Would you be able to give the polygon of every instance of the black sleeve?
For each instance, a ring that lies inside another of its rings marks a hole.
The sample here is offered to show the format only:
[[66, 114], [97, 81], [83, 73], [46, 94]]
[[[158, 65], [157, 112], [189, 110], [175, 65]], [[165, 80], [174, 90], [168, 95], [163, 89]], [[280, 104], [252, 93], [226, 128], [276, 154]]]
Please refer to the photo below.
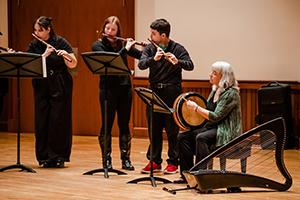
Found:
[[33, 41], [31, 41], [28, 46], [26, 50], [26, 52], [31, 53], [36, 53], [35, 50], [34, 46]]
[[92, 45], [92, 51], [105, 51], [104, 48], [103, 43], [102, 45], [101, 41], [95, 41]]
[[122, 56], [126, 54], [130, 56], [131, 57], [138, 59], [140, 59], [142, 54], [142, 51], [141, 51], [136, 48], [131, 48], [128, 52], [127, 50], [124, 46], [119, 52], [120, 55]]
[[73, 53], [73, 50], [70, 44], [65, 38], [61, 37], [58, 39], [58, 44], [56, 45], [58, 45], [57, 49], [59, 49], [67, 51], [69, 53]]
[[139, 59], [141, 58], [142, 53], [143, 52], [136, 48], [131, 48], [128, 53], [128, 55], [134, 58]]
[[154, 58], [155, 52], [151, 47], [151, 45], [147, 45], [144, 49], [142, 53], [141, 57], [138, 64], [139, 69], [143, 70], [149, 68], [149, 66], [151, 66], [155, 64], [155, 62]]
[[178, 60], [178, 64], [181, 68], [185, 70], [190, 71], [194, 69], [194, 65], [190, 57], [188, 52], [187, 51], [183, 46], [179, 45], [178, 44], [179, 48], [178, 46], [179, 51], [177, 52], [180, 52], [178, 56], [177, 54], [176, 56]]

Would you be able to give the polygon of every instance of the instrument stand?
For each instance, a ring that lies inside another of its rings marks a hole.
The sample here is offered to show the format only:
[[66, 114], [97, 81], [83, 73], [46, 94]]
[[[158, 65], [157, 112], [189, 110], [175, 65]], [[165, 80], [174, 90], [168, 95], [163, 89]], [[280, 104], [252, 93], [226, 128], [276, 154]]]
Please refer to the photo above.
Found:
[[37, 54], [27, 53], [2, 53], [0, 56], [0, 77], [17, 77], [17, 163], [13, 165], [7, 166], [0, 169], [0, 172], [11, 169], [21, 169], [21, 171], [25, 171], [35, 173], [36, 171], [31, 168], [21, 164], [20, 159], [20, 126], [21, 122], [20, 115], [20, 77], [46, 77], [46, 73], [45, 60], [41, 56]]
[[92, 175], [99, 172], [104, 172], [104, 177], [109, 178], [108, 172], [112, 172], [118, 175], [126, 175], [126, 173], [112, 168], [107, 168], [107, 146], [106, 142], [107, 132], [107, 104], [108, 100], [107, 95], [107, 79], [108, 75], [126, 75], [130, 74], [130, 71], [123, 61], [122, 57], [118, 53], [99, 51], [97, 52], [87, 52], [81, 54], [85, 62], [89, 69], [93, 74], [100, 75], [104, 75], [105, 82], [105, 86], [104, 91], [105, 89], [104, 102], [104, 141], [105, 141], [103, 154], [105, 159], [103, 168], [95, 169], [84, 173], [83, 175]]
[[137, 93], [139, 97], [143, 100], [146, 105], [150, 107], [149, 125], [150, 145], [150, 176], [148, 177], [144, 177], [132, 180], [126, 183], [133, 183], [138, 184], [136, 183], [149, 180], [154, 188], [155, 187], [157, 186], [156, 181], [156, 180], [160, 181], [164, 183], [172, 183], [171, 181], [160, 177], [154, 177], [153, 174], [153, 149], [152, 140], [153, 120], [153, 113], [156, 112], [165, 113], [169, 114], [173, 112], [175, 112], [170, 108], [151, 90], [147, 88], [139, 87], [138, 87], [134, 89]]

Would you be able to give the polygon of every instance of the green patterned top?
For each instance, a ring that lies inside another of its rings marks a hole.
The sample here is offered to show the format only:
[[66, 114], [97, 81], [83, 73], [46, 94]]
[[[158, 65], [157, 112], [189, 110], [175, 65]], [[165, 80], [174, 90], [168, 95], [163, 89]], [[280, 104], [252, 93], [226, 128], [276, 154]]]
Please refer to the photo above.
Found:
[[[230, 87], [220, 94], [215, 110], [209, 112], [209, 120], [214, 123], [217, 123], [217, 139], [216, 146], [221, 146], [227, 143], [242, 133], [242, 126], [241, 105], [239, 91], [235, 88]], [[208, 101], [214, 96], [215, 92], [213, 90], [208, 97]]]

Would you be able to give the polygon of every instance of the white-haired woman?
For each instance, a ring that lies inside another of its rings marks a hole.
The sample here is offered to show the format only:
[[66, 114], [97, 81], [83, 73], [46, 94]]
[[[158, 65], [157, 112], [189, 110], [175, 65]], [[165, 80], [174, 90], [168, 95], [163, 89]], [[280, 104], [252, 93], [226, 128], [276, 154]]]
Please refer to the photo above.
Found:
[[[207, 100], [207, 108], [203, 108], [193, 101], [189, 100], [187, 102], [188, 109], [193, 110], [206, 119], [207, 119], [207, 123], [202, 128], [186, 132], [178, 136], [180, 161], [180, 169], [181, 175], [184, 170], [189, 170], [194, 164], [194, 154], [196, 158], [196, 163], [206, 157], [210, 152], [210, 145], [222, 146], [241, 134], [242, 131], [241, 114], [240, 98], [238, 84], [235, 78], [234, 73], [230, 64], [224, 61], [218, 61], [212, 64], [212, 70], [210, 74], [210, 82], [212, 85], [212, 90]], [[202, 166], [202, 168], [206, 168], [208, 166]]]

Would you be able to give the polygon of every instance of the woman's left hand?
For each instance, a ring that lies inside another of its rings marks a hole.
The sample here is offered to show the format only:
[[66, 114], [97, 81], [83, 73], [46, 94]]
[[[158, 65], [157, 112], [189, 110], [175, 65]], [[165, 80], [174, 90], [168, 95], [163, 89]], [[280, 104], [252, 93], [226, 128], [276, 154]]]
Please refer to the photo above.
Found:
[[68, 55], [67, 56], [69, 55], [68, 52], [67, 52], [64, 50], [57, 50], [56, 52], [58, 56]]

